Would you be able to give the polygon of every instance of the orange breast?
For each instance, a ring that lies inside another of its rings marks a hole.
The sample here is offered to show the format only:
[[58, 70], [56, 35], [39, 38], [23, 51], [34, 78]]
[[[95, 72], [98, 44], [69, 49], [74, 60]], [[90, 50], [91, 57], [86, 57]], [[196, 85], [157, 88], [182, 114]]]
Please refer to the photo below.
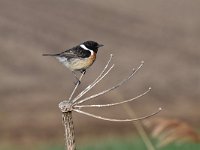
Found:
[[91, 66], [94, 62], [96, 58], [96, 53], [92, 53], [94, 54], [89, 57], [90, 58], [75, 59], [71, 62], [70, 62], [69, 66], [68, 64], [66, 64], [69, 69], [72, 70], [77, 70], [86, 69]]
[[92, 55], [88, 58], [88, 62], [89, 66], [92, 65], [96, 58], [96, 53], [92, 53], [94, 54]]

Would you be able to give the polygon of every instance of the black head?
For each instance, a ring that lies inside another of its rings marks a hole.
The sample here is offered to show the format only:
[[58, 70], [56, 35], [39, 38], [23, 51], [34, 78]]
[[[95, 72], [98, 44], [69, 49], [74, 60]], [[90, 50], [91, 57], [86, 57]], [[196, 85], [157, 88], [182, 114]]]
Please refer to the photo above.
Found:
[[89, 49], [94, 51], [96, 54], [98, 50], [98, 48], [104, 46], [101, 44], [96, 43], [98, 42], [92, 41], [87, 41], [83, 43], [82, 43], [85, 47]]

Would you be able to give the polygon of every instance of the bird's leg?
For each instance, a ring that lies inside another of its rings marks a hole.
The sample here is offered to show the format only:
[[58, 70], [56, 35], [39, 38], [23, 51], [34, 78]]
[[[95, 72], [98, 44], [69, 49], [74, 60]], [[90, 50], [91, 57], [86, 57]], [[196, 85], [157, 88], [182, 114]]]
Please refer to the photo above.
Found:
[[83, 69], [79, 71], [84, 74], [87, 72], [85, 71], [87, 70]]
[[76, 79], [77, 81], [73, 84], [77, 85], [78, 83], [78, 86], [81, 82], [74, 71], [72, 71], [72, 72]]

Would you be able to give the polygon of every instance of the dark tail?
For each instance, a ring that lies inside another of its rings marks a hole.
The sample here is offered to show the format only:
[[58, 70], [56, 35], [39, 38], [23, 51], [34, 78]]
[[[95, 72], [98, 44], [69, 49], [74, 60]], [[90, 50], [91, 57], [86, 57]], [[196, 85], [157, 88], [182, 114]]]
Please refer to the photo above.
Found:
[[58, 56], [60, 54], [42, 54], [42, 56]]

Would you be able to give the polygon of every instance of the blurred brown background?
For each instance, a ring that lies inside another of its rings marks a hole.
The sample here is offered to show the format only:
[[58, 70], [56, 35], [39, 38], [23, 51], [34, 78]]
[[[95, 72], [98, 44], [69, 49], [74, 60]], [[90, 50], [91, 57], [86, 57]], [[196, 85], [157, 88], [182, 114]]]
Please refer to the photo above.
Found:
[[[80, 0], [69, 1], [65, 0], [22, 0], [14, 1], [0, 0], [0, 107], [0, 141], [18, 141], [23, 143], [37, 141], [63, 139], [63, 129], [61, 119], [61, 114], [58, 108], [58, 103], [68, 97], [74, 86], [74, 78], [70, 71], [68, 70], [53, 58], [47, 57], [42, 57], [42, 53], [49, 53], [60, 52], [75, 45], [87, 40], [94, 40], [105, 45], [98, 53], [98, 58], [94, 65], [88, 70], [80, 88], [84, 88], [88, 84], [93, 81], [104, 66], [109, 57], [110, 52], [114, 54], [114, 62], [116, 66], [109, 76], [102, 81], [89, 95], [110, 87], [128, 75], [133, 67], [139, 65], [141, 60], [145, 60], [145, 65], [135, 77], [130, 82], [114, 92], [95, 99], [90, 103], [106, 103], [120, 101], [121, 96], [127, 99], [135, 96], [145, 91], [151, 85], [152, 91], [138, 101], [129, 104], [136, 113], [140, 116], [153, 112], [160, 106], [164, 108], [163, 112], [158, 116], [165, 116], [181, 118], [190, 121], [194, 126], [199, 127], [200, 119], [200, 113], [199, 109], [200, 103], [200, 71], [199, 67], [200, 63], [200, 20], [199, 16], [200, 12], [200, 1], [180, 0], [171, 0], [167, 1], [161, 0], [126, 0], [104, 0], [98, 1], [88, 0], [84, 1]], [[115, 123], [98, 120], [74, 113], [75, 128], [77, 136], [77, 140], [81, 140], [81, 136], [112, 135], [118, 135], [133, 134], [134, 127], [129, 123]], [[106, 109], [88, 109], [87, 111], [109, 117], [118, 118], [127, 118], [128, 116], [122, 106]]]

